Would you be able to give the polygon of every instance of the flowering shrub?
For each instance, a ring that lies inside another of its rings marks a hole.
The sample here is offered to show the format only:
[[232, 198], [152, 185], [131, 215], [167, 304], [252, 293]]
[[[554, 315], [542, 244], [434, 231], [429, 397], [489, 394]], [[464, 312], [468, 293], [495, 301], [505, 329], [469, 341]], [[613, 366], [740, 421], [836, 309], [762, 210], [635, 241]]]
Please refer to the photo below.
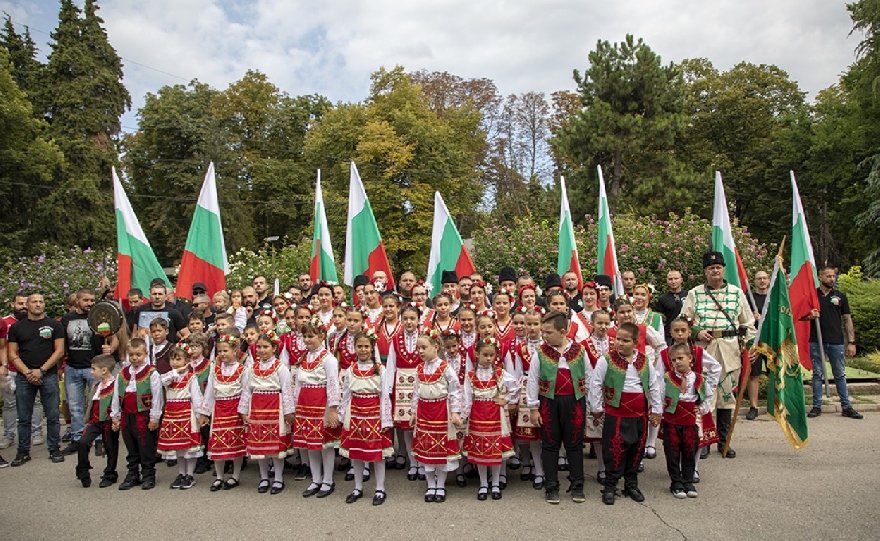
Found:
[[[659, 292], [664, 292], [666, 272], [679, 269], [683, 276], [686, 289], [703, 282], [702, 255], [707, 250], [711, 231], [711, 222], [691, 213], [689, 209], [681, 216], [671, 213], [667, 219], [628, 215], [614, 215], [612, 221], [620, 270], [634, 270], [638, 282], [655, 283]], [[475, 234], [473, 256], [477, 268], [488, 280], [496, 281], [499, 268], [506, 265], [512, 266], [519, 273], [526, 273], [535, 277], [540, 285], [543, 276], [556, 271], [558, 248], [558, 223], [524, 217], [516, 220], [512, 226], [493, 226]], [[749, 276], [758, 270], [772, 268], [772, 257], [767, 246], [751, 236], [745, 228], [734, 227], [733, 236]], [[576, 224], [574, 231], [584, 277], [589, 280], [595, 273], [597, 257], [598, 220], [587, 214], [586, 227]]]
[[251, 285], [254, 277], [261, 274], [265, 276], [270, 285], [270, 292], [275, 278], [279, 279], [281, 291], [286, 291], [289, 286], [297, 283], [298, 275], [309, 270], [311, 250], [311, 238], [303, 238], [296, 244], [290, 242], [290, 238], [286, 236], [281, 239], [282, 244], [279, 248], [269, 244], [265, 244], [255, 252], [243, 248], [229, 257], [230, 273], [226, 278], [228, 289], [239, 289], [244, 286]]
[[107, 277], [111, 282], [115, 282], [117, 274], [116, 252], [111, 249], [100, 251], [78, 247], [66, 248], [43, 242], [38, 248], [39, 255], [10, 260], [2, 264], [2, 275], [0, 275], [0, 301], [3, 307], [3, 314], [10, 313], [10, 304], [17, 291], [40, 293], [44, 295], [47, 315], [57, 317], [64, 313], [66, 297], [82, 288], [96, 289], [102, 277]]

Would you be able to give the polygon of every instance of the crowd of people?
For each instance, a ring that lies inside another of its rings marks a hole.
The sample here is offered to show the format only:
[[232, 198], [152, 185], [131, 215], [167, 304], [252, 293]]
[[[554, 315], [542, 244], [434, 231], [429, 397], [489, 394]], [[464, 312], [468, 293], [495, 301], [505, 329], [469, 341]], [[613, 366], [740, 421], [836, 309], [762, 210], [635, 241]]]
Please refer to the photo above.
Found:
[[[511, 471], [554, 504], [560, 502], [560, 472], [566, 472], [572, 501], [585, 502], [585, 449], [596, 461], [602, 501], [611, 506], [620, 494], [643, 502], [638, 478], [646, 460], [656, 459], [659, 436], [674, 498], [696, 498], [700, 459], [707, 459], [713, 443], [725, 459], [737, 456], [728, 442], [739, 385], [747, 385], [750, 406], [746, 419], [756, 419], [762, 358], [751, 351], [770, 281], [766, 271], [756, 274], [753, 298], [723, 279], [723, 254], [709, 251], [703, 258], [706, 283], [684, 292], [679, 271], [667, 273], [667, 291], [655, 300], [652, 285], [638, 283], [632, 271], [622, 273], [624, 293], [614, 297], [611, 277], [598, 275], [584, 285], [575, 273], [547, 275], [542, 288], [505, 266], [492, 286], [479, 275], [459, 276], [448, 270], [442, 273], [442, 291], [432, 293], [411, 271], [401, 273], [392, 289], [385, 273], [356, 277], [351, 292], [336, 283], [314, 282], [306, 272], [287, 291], [270, 294], [264, 275], [240, 290], [209, 292], [203, 283], [194, 284], [191, 300], [178, 300], [159, 278], [146, 293], [133, 288], [120, 303], [123, 324], [108, 337], [90, 327], [88, 316], [96, 301], [95, 291], [85, 287], [69, 299], [68, 312], [58, 320], [47, 317], [40, 292], [21, 292], [12, 301], [13, 314], [0, 321], [0, 378], [3, 389], [4, 430], [0, 448], [18, 445], [12, 467], [30, 462], [30, 446], [46, 443], [52, 463], [77, 454], [76, 477], [84, 488], [91, 486], [92, 448], [105, 459], [99, 487], [155, 488], [157, 463], [178, 468], [170, 489], [191, 489], [199, 475], [214, 470], [210, 491], [236, 489], [248, 460], [258, 465], [258, 493], [280, 494], [285, 488], [284, 471], [292, 468], [294, 480], [310, 480], [301, 496], [325, 498], [334, 492], [336, 470], [354, 487], [344, 500], [352, 504], [364, 496], [365, 482], [374, 479], [373, 506], [386, 501], [386, 470], [406, 470], [407, 480], [425, 482], [425, 502], [445, 502], [449, 475], [460, 488], [477, 479], [477, 499], [501, 499]], [[855, 354], [855, 337], [846, 296], [834, 287], [834, 269], [821, 269], [819, 292], [821, 309], [807, 316], [819, 322], [845, 417], [861, 418], [848, 401], [842, 359]], [[821, 414], [821, 365], [819, 343], [812, 344], [814, 400], [811, 418]], [[122, 434], [126, 469], [121, 481], [117, 469]], [[741, 383], [742, 362], [752, 362], [750, 379]], [[60, 417], [66, 417], [67, 433], [62, 436]]]

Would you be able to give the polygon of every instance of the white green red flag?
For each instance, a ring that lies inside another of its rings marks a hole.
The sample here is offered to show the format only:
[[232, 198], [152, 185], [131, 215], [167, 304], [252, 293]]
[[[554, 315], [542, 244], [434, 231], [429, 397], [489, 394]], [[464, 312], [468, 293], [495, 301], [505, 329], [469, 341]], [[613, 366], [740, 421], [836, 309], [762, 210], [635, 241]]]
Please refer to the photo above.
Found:
[[727, 204], [720, 171], [716, 171], [715, 178], [714, 206], [713, 211], [713, 222], [711, 240], [711, 249], [722, 253], [725, 263], [724, 279], [730, 284], [734, 285], [744, 290], [748, 289], [748, 278], [743, 264], [733, 239]]
[[599, 226], [597, 252], [597, 274], [609, 276], [612, 280], [614, 296], [618, 296], [624, 293], [621, 275], [616, 254], [616, 247], [614, 239], [605, 184], [601, 166], [597, 166], [599, 181]]
[[112, 177], [114, 193], [117, 234], [118, 270], [118, 279], [115, 297], [125, 301], [129, 290], [135, 288], [141, 289], [144, 293], [148, 293], [150, 282], [157, 277], [165, 280], [166, 286], [170, 286], [166, 276], [140, 225], [114, 168], [112, 170]]
[[576, 244], [574, 234], [572, 221], [566, 187], [565, 180], [561, 176], [560, 180], [561, 186], [561, 202], [558, 247], [557, 273], [561, 276], [570, 271], [576, 272], [578, 280], [578, 290], [580, 291], [583, 287], [583, 278]]
[[318, 169], [315, 196], [314, 229], [311, 254], [310, 273], [311, 278], [314, 283], [321, 281], [338, 282], [335, 263], [325, 211], [320, 180], [320, 171]]
[[474, 273], [476, 269], [469, 253], [439, 192], [435, 192], [435, 201], [431, 247], [426, 282], [431, 285], [433, 292], [439, 293], [442, 287], [441, 280], [443, 270], [454, 270], [459, 278]]
[[818, 286], [817, 270], [808, 228], [794, 173], [792, 170], [790, 174], [793, 193], [793, 226], [791, 240], [791, 262], [792, 280], [790, 286], [790, 294], [792, 314], [796, 331], [800, 362], [807, 370], [812, 370], [812, 364], [809, 352], [809, 340], [812, 320], [802, 320], [814, 309], [819, 309], [817, 290]]
[[222, 227], [216, 184], [214, 164], [210, 162], [205, 177], [195, 209], [181, 261], [176, 287], [176, 296], [191, 299], [193, 284], [197, 282], [204, 283], [209, 296], [226, 288], [225, 275], [229, 273], [229, 268]]
[[344, 269], [344, 276], [343, 280], [346, 285], [352, 286], [355, 276], [366, 275], [372, 279], [373, 273], [380, 270], [385, 272], [387, 279], [386, 288], [391, 291], [394, 286], [393, 276], [383, 242], [381, 238], [373, 212], [354, 161], [350, 165], [350, 181]]

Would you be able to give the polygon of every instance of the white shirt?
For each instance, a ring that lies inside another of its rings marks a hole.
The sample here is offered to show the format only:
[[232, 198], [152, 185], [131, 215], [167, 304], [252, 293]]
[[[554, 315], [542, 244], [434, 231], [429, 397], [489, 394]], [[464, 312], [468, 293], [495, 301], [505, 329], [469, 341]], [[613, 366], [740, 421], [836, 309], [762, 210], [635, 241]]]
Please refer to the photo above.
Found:
[[[507, 391], [503, 396], [509, 404], [517, 404], [520, 387], [518, 380], [506, 370], [502, 370], [501, 387]], [[463, 403], [462, 416], [469, 417], [473, 402], [473, 388], [469, 377], [466, 377], [464, 382]], [[485, 382], [495, 377], [495, 371], [494, 367], [482, 367], [478, 366], [475, 370], [475, 375], [478, 380]]]
[[[538, 357], [537, 347], [532, 353], [528, 375], [528, 379], [526, 391], [527, 403], [529, 408], [536, 408], [540, 405], [538, 385], [538, 381], [540, 376], [540, 361]], [[565, 348], [560, 354], [558, 364], [558, 369], [569, 369], [569, 365], [565, 357], [566, 352], [576, 344], [570, 340]]]
[[[281, 365], [278, 370], [280, 382], [281, 392], [282, 413], [285, 415], [295, 412], [295, 405], [290, 372], [285, 366]], [[250, 403], [253, 391], [250, 385], [250, 380], [252, 372], [252, 367], [246, 370], [243, 376], [242, 385], [242, 392], [238, 410], [240, 414], [248, 415], [250, 410]], [[273, 356], [267, 360], [260, 360], [258, 366], [260, 370], [267, 370], [274, 362], [277, 359]]]
[[[334, 406], [338, 406], [340, 402], [341, 393], [339, 381], [339, 365], [338, 361], [334, 355], [328, 353], [323, 359], [323, 366], [326, 376], [326, 383], [327, 407]], [[313, 363], [326, 348], [322, 344], [318, 349], [307, 351], [305, 363]], [[293, 396], [296, 404], [302, 387], [302, 377], [297, 377], [296, 379]]]
[[[151, 400], [151, 405], [149, 411], [150, 420], [158, 422], [162, 416], [164, 405], [164, 396], [163, 389], [159, 373], [155, 370], [150, 376]], [[114, 390], [111, 408], [111, 419], [114, 421], [120, 421], [122, 413], [118, 387], [120, 379], [117, 378]], [[132, 393], [136, 392], [136, 381], [139, 375], [150, 368], [150, 364], [146, 363], [138, 369], [131, 368], [131, 378], [123, 392]]]
[[[458, 376], [453, 370], [452, 366], [447, 363], [446, 371], [443, 376], [447, 381], [449, 409], [452, 413], [461, 413], [462, 409], [462, 391], [459, 383]], [[441, 359], [438, 357], [424, 363], [423, 368], [425, 374], [430, 375], [436, 372], [441, 365]], [[411, 411], [414, 417], [417, 412], [417, 408], [419, 393], [419, 383], [417, 382], [414, 389], [413, 397], [411, 407]]]
[[[608, 367], [607, 356], [599, 358], [590, 378], [588, 396], [591, 412], [604, 412], [604, 382]], [[648, 361], [649, 378], [650, 413], [661, 414], [663, 409], [663, 401], [665, 389], [662, 378], [658, 376], [653, 364]], [[636, 356], [635, 351], [629, 360], [624, 381], [623, 392], [632, 393], [643, 393], [644, 391], [638, 372], [633, 363]]]

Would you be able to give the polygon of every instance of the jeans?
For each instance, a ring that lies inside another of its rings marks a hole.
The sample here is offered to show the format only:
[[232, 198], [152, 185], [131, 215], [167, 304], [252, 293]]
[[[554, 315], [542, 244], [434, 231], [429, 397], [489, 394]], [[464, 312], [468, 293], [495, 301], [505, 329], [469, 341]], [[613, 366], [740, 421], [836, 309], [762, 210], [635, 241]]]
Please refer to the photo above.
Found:
[[86, 420], [85, 418], [85, 395], [87, 391], [91, 390], [96, 382], [92, 376], [90, 368], [81, 369], [65, 366], [64, 381], [66, 389], [68, 406], [70, 411], [71, 419], [71, 441], [75, 442], [79, 440], [83, 431]]
[[[851, 407], [849, 399], [844, 367], [845, 361], [845, 346], [841, 344], [823, 344], [826, 357], [831, 366], [834, 382], [843, 409]], [[822, 404], [824, 373], [825, 366], [821, 359], [819, 344], [810, 342], [810, 355], [813, 369], [812, 376], [813, 406], [821, 408]]]
[[[17, 410], [16, 391], [3, 390], [3, 437], [11, 441], [15, 439], [17, 424]], [[42, 425], [43, 409], [41, 404], [36, 403], [33, 410], [32, 433], [34, 437], [43, 435]], [[13, 377], [17, 378], [17, 374], [12, 373]]]
[[41, 402], [47, 418], [47, 448], [50, 452], [60, 449], [59, 392], [58, 376], [54, 374], [44, 376], [39, 386], [32, 385], [25, 376], [19, 373], [16, 377], [16, 394], [18, 421], [18, 434], [19, 438], [18, 447], [18, 452], [29, 452], [31, 441], [32, 419], [37, 392], [39, 391]]

